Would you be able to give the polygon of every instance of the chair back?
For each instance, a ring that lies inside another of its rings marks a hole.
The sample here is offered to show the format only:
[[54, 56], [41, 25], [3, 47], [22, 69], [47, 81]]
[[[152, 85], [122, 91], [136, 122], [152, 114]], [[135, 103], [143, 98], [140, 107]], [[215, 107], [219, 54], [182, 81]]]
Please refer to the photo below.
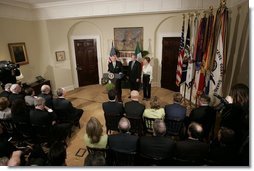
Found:
[[16, 131], [16, 125], [13, 121], [12, 119], [0, 119], [0, 123], [3, 127], [5, 131], [6, 130], [9, 135], [13, 136], [14, 133], [15, 135]]
[[110, 155], [110, 159], [113, 166], [134, 166], [135, 164], [136, 156], [136, 152], [124, 152], [118, 151], [111, 149], [109, 151]]
[[134, 117], [126, 116], [129, 121], [130, 121], [131, 127], [129, 131], [130, 132], [132, 133], [130, 134], [138, 134], [138, 136], [142, 136], [143, 134], [143, 122], [142, 118], [138, 117]]
[[166, 166], [168, 162], [169, 163], [171, 161], [166, 158], [160, 157], [150, 157], [145, 155], [141, 153], [139, 155], [139, 165], [144, 166]]
[[86, 146], [87, 150], [89, 154], [94, 154], [98, 152], [103, 153], [106, 158], [106, 156], [107, 148], [98, 148]]
[[167, 132], [166, 135], [169, 136], [179, 136], [183, 134], [184, 126], [184, 121], [182, 120], [171, 120], [165, 119], [165, 123], [167, 128]]
[[150, 118], [145, 117], [143, 118], [144, 120], [143, 119], [144, 132], [149, 134], [153, 134], [153, 124], [155, 120], [154, 118]]
[[51, 127], [47, 125], [42, 125], [32, 124], [33, 135], [35, 142], [43, 143], [46, 142], [50, 142], [50, 139]]
[[111, 134], [111, 131], [118, 131], [118, 125], [120, 118], [121, 120], [121, 115], [109, 114], [105, 114], [104, 112], [104, 114], [106, 125], [107, 131], [106, 129], [107, 134]]

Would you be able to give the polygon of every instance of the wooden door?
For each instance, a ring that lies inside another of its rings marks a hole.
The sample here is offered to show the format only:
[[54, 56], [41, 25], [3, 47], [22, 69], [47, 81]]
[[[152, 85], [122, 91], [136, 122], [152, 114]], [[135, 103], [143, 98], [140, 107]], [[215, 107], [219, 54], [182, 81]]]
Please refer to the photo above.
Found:
[[180, 87], [176, 86], [176, 74], [178, 55], [178, 51], [180, 43], [180, 37], [165, 37], [163, 38], [162, 47], [162, 66], [161, 83], [161, 87], [164, 88], [174, 91], [179, 92]]
[[88, 85], [97, 84], [99, 83], [98, 68], [97, 54], [97, 50], [96, 39], [84, 39], [82, 40], [74, 40], [75, 51], [76, 57], [76, 68], [78, 77], [79, 87]]

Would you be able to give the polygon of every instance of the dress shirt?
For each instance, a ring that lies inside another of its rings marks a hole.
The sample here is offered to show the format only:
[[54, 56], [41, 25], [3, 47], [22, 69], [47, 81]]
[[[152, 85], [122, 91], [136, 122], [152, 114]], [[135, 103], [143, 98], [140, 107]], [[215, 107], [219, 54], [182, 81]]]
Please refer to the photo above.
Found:
[[144, 74], [149, 75], [150, 75], [150, 84], [153, 78], [153, 69], [151, 65], [149, 64], [146, 65], [143, 65], [142, 73], [142, 77]]

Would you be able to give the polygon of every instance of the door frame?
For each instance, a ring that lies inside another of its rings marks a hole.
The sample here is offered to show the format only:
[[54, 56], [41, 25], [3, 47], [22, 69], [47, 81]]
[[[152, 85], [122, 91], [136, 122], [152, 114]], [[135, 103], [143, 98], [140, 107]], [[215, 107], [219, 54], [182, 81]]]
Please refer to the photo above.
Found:
[[157, 45], [157, 49], [158, 49], [157, 53], [158, 59], [158, 68], [160, 68], [157, 73], [158, 83], [157, 83], [159, 87], [161, 87], [161, 83], [162, 69], [162, 50], [163, 46], [162, 45], [164, 36], [165, 37], [179, 37], [180, 33], [176, 32], [169, 32], [167, 33], [162, 33], [158, 35], [158, 41], [159, 43]]
[[102, 72], [101, 52], [101, 48], [100, 37], [99, 35], [83, 35], [79, 36], [71, 36], [70, 42], [71, 46], [71, 52], [72, 74], [74, 81], [74, 88], [78, 88], [79, 87], [78, 76], [76, 68], [76, 58], [75, 47], [74, 40], [92, 39], [94, 39], [96, 40], [97, 58], [98, 73], [99, 79], [99, 84], [101, 84]]

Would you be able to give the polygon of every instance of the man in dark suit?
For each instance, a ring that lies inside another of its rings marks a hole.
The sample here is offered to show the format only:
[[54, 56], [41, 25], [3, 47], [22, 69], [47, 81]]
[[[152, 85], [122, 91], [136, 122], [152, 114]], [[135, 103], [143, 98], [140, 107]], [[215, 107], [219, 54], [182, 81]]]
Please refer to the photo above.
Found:
[[213, 107], [209, 106], [210, 101], [210, 97], [206, 96], [207, 95], [202, 95], [199, 100], [199, 105], [201, 105], [197, 108], [192, 110], [189, 116], [189, 121], [192, 122], [196, 122], [202, 125], [202, 127], [204, 132], [204, 136], [208, 141], [209, 135], [209, 134], [215, 123], [216, 116], [216, 112]]
[[57, 117], [55, 113], [52, 109], [48, 109], [45, 105], [45, 99], [41, 97], [39, 97], [35, 99], [35, 109], [31, 110], [30, 113], [30, 121], [31, 125], [43, 126], [43, 125], [48, 127], [50, 131], [49, 143], [53, 142], [55, 140], [65, 139], [70, 129], [70, 124], [58, 124], [56, 123], [56, 119]]
[[116, 95], [115, 90], [111, 90], [108, 92], [108, 96], [109, 100], [108, 102], [104, 102], [102, 105], [103, 109], [105, 115], [110, 114], [120, 115], [123, 116], [124, 112], [124, 108], [122, 103], [120, 103], [116, 102]]
[[4, 90], [0, 93], [0, 97], [6, 97], [9, 101], [9, 97], [11, 93], [10, 88], [12, 84], [10, 83], [8, 83], [4, 85]]
[[128, 76], [130, 84], [130, 91], [135, 90], [139, 91], [140, 82], [141, 80], [141, 72], [142, 68], [140, 62], [137, 61], [137, 57], [136, 55], [132, 55], [131, 60], [129, 63], [128, 68]]
[[[114, 55], [110, 57], [111, 60], [108, 65], [108, 72], [116, 74], [122, 74], [123, 72], [122, 64], [121, 62], [116, 60], [117, 58], [116, 54], [112, 54]], [[115, 79], [113, 83], [115, 84], [115, 90], [117, 94], [117, 100], [118, 102], [122, 102], [122, 94], [121, 83], [121, 79], [119, 79], [113, 78]]]
[[11, 94], [10, 93], [9, 97], [10, 107], [14, 102], [15, 101], [18, 99], [24, 100], [25, 95], [21, 92], [21, 88], [19, 84], [12, 84], [10, 88]]
[[156, 119], [153, 124], [154, 134], [153, 136], [144, 136], [140, 138], [139, 143], [139, 150], [141, 154], [148, 157], [149, 158], [155, 158], [168, 159], [173, 157], [175, 145], [175, 142], [173, 141], [169, 138], [164, 136], [166, 133], [166, 126], [163, 120]]
[[143, 115], [145, 108], [145, 106], [143, 104], [139, 103], [139, 92], [135, 90], [132, 90], [131, 93], [131, 101], [125, 103], [125, 112], [127, 117], [140, 117], [140, 119]]
[[176, 144], [175, 155], [176, 159], [180, 160], [181, 161], [185, 161], [184, 164], [190, 165], [194, 164], [195, 165], [200, 165], [204, 164], [204, 160], [207, 156], [209, 151], [209, 145], [199, 140], [203, 138], [202, 137], [203, 130], [201, 125], [197, 123], [194, 122], [190, 124], [188, 128], [188, 139], [183, 141], [177, 141]]
[[165, 119], [170, 120], [183, 120], [186, 116], [186, 107], [182, 106], [181, 103], [182, 99], [182, 95], [179, 93], [175, 93], [173, 98], [174, 102], [173, 104], [167, 105], [165, 107]]
[[81, 117], [84, 111], [83, 109], [80, 109], [73, 107], [72, 103], [68, 100], [65, 99], [66, 90], [63, 88], [58, 88], [57, 90], [57, 94], [58, 98], [53, 99], [53, 107], [56, 113], [59, 120], [65, 122], [67, 121], [74, 122], [79, 126], [79, 120]]
[[47, 106], [47, 107], [52, 109], [53, 107], [53, 101], [52, 103], [53, 98], [51, 93], [51, 89], [49, 85], [44, 84], [43, 86], [42, 84], [41, 90], [41, 94], [38, 95], [38, 97], [43, 97], [45, 100], [45, 106]]
[[112, 149], [116, 151], [127, 152], [135, 152], [137, 149], [138, 136], [131, 135], [129, 132], [129, 131], [131, 127], [130, 123], [128, 119], [124, 117], [122, 117], [119, 122], [118, 126], [120, 133], [118, 134], [109, 135], [108, 138], [108, 145], [109, 149]]

